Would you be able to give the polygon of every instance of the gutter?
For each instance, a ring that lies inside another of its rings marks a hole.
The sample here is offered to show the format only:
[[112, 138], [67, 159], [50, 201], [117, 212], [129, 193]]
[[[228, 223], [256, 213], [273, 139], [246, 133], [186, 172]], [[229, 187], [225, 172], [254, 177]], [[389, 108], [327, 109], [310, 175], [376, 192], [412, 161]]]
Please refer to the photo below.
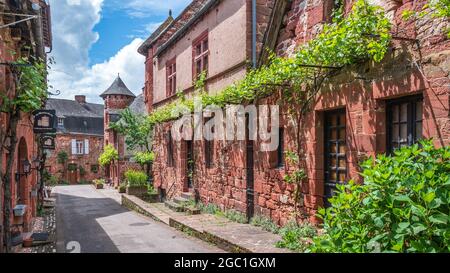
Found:
[[253, 68], [256, 68], [257, 66], [257, 54], [256, 50], [257, 50], [256, 46], [257, 40], [257, 21], [256, 4], [256, 0], [252, 0], [252, 62]]
[[[223, 0], [211, 0], [201, 8], [200, 11], [195, 14], [193, 18], [192, 18], [181, 28], [165, 43], [159, 48], [158, 49], [154, 56], [155, 57], [162, 53], [164, 51], [174, 42], [179, 38], [181, 38], [188, 29], [200, 18], [211, 8]], [[257, 0], [252, 0], [255, 1]]]

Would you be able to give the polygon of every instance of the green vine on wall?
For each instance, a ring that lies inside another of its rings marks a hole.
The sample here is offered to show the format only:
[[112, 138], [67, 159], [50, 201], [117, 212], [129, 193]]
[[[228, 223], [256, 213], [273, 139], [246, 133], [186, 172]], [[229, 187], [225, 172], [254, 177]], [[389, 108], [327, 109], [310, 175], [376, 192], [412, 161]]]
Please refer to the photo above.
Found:
[[11, 110], [16, 111], [20, 111], [26, 113], [30, 113], [41, 108], [48, 97], [46, 75], [47, 77], [47, 65], [43, 62], [32, 57], [28, 58], [20, 58], [18, 61], [11, 65], [13, 75], [15, 79], [15, 96], [8, 96], [8, 93], [13, 90], [6, 90], [6, 93], [0, 93], [2, 103], [0, 107], [1, 112], [9, 113]]
[[[304, 92], [306, 87], [314, 85], [319, 77], [329, 73], [324, 69], [320, 69], [320, 66], [329, 66], [340, 67], [364, 61], [371, 60], [378, 62], [382, 60], [386, 52], [391, 39], [389, 32], [391, 28], [391, 24], [380, 7], [371, 6], [364, 0], [358, 0], [347, 17], [344, 17], [324, 26], [323, 31], [315, 38], [300, 47], [293, 56], [289, 58], [272, 55], [269, 64], [260, 68], [249, 71], [244, 79], [228, 87], [214, 95], [207, 94], [202, 92], [196, 96], [201, 98], [203, 106], [212, 105], [223, 106], [230, 104], [248, 103], [267, 96], [283, 87], [283, 95], [287, 101], [297, 102], [305, 99]], [[180, 117], [171, 115], [177, 107], [186, 107], [193, 111], [193, 98], [182, 101], [175, 101], [152, 112], [148, 118], [151, 124], [156, 124], [179, 118]], [[310, 67], [304, 65], [312, 65], [319, 66], [319, 69]]]
[[[412, 18], [422, 18], [431, 13], [431, 18], [445, 18], [450, 19], [450, 0], [429, 0], [422, 8], [419, 12], [412, 10], [404, 10], [402, 14], [403, 19], [408, 20]], [[449, 39], [450, 39], [450, 28], [445, 30]]]

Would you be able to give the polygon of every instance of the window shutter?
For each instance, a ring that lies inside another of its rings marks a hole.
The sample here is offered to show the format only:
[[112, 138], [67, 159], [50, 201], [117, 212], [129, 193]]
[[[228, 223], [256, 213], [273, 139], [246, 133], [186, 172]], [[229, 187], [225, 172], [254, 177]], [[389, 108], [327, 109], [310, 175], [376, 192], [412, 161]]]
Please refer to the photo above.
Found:
[[84, 151], [87, 156], [89, 153], [89, 139], [85, 139], [84, 144]]
[[72, 155], [76, 155], [77, 154], [76, 139], [72, 139]]

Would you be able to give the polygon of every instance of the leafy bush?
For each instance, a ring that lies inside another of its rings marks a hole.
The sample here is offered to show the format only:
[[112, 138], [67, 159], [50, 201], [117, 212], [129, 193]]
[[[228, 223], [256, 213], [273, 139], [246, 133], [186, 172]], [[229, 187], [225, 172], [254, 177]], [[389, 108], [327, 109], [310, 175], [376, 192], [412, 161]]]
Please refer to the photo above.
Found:
[[294, 221], [289, 221], [284, 227], [279, 230], [279, 234], [283, 237], [281, 241], [277, 242], [276, 246], [280, 248], [286, 248], [295, 251], [299, 252], [303, 252], [307, 250], [312, 241], [313, 237], [317, 236], [317, 229], [312, 225], [307, 223], [299, 225]]
[[60, 164], [64, 164], [66, 163], [68, 159], [68, 155], [66, 151], [60, 151], [57, 155], [57, 162]]
[[129, 170], [125, 172], [125, 177], [128, 183], [128, 186], [145, 186], [149, 183], [147, 183], [148, 177], [144, 172], [140, 171], [133, 170]]
[[155, 158], [155, 154], [152, 152], [137, 152], [134, 156], [134, 158], [137, 164], [144, 165], [149, 164], [153, 162]]
[[256, 226], [261, 227], [263, 230], [274, 233], [274, 234], [278, 234], [279, 230], [279, 227], [270, 219], [264, 216], [256, 215], [258, 216], [255, 216], [251, 219], [250, 224]]
[[50, 175], [46, 181], [47, 185], [53, 187], [51, 186], [56, 186], [58, 183], [58, 178], [56, 176]]
[[108, 165], [119, 158], [118, 151], [110, 144], [109, 144], [105, 146], [104, 151], [99, 157], [98, 161], [101, 166], [106, 166]]
[[93, 180], [93, 183], [96, 185], [104, 185], [105, 184], [105, 180], [103, 179], [95, 179], [97, 180]]
[[121, 193], [125, 193], [126, 191], [127, 184], [125, 183], [123, 183], [119, 185], [119, 192]]
[[147, 184], [148, 192], [148, 194], [156, 194], [157, 192], [154, 187], [153, 185], [149, 184]]
[[325, 234], [315, 239], [310, 251], [317, 252], [450, 252], [450, 147], [435, 148], [431, 141], [422, 141], [422, 143], [396, 150], [393, 156], [380, 155], [375, 159], [370, 159], [362, 164], [363, 170], [364, 185], [360, 185], [353, 182], [339, 186], [336, 195], [330, 200], [332, 207], [326, 210], [322, 209], [319, 213], [324, 220], [324, 226]]

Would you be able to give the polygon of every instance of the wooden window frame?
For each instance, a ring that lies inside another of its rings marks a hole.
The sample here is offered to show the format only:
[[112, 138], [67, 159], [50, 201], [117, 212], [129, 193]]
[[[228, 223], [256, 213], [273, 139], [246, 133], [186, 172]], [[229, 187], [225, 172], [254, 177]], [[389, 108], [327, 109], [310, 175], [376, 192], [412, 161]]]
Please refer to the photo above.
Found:
[[[196, 81], [200, 73], [202, 73], [204, 70], [208, 74], [210, 60], [209, 59], [209, 32], [210, 31], [206, 30], [200, 36], [193, 40], [192, 45], [192, 69], [193, 81]], [[200, 62], [200, 70], [201, 72], [197, 72], [197, 63]], [[200, 47], [200, 54], [197, 54], [197, 50], [196, 50], [199, 45]], [[205, 50], [204, 46], [205, 41], [207, 45]], [[206, 65], [205, 64], [205, 60], [207, 60]]]
[[[410, 146], [416, 143], [420, 138], [417, 137], [417, 124], [420, 123], [422, 127], [422, 139], [423, 137], [423, 95], [413, 95], [411, 96], [403, 97], [387, 101], [386, 106], [387, 120], [386, 124], [387, 128], [386, 127], [387, 132], [386, 137], [387, 150], [389, 154], [392, 154], [395, 149], [394, 141], [392, 140], [393, 128], [394, 123], [393, 120], [393, 107], [397, 105], [407, 104], [407, 120], [404, 122], [407, 126], [407, 141], [406, 145]], [[416, 119], [417, 103], [422, 102], [422, 116], [420, 119]], [[399, 116], [398, 124], [400, 125], [402, 123]], [[399, 110], [399, 115], [400, 115], [400, 108]]]
[[[84, 140], [76, 140], [76, 155], [83, 155], [85, 154], [84, 150], [85, 152], [84, 144]], [[81, 149], [81, 153], [80, 151]]]
[[284, 138], [285, 134], [284, 129], [285, 128], [281, 127], [279, 129], [278, 139], [279, 137], [279, 144], [277, 148], [277, 162], [276, 164], [277, 168], [283, 168], [285, 165], [284, 144]]
[[175, 57], [170, 60], [166, 62], [166, 93], [167, 97], [170, 97], [176, 94], [176, 71], [177, 73], [176, 64], [176, 57]]

